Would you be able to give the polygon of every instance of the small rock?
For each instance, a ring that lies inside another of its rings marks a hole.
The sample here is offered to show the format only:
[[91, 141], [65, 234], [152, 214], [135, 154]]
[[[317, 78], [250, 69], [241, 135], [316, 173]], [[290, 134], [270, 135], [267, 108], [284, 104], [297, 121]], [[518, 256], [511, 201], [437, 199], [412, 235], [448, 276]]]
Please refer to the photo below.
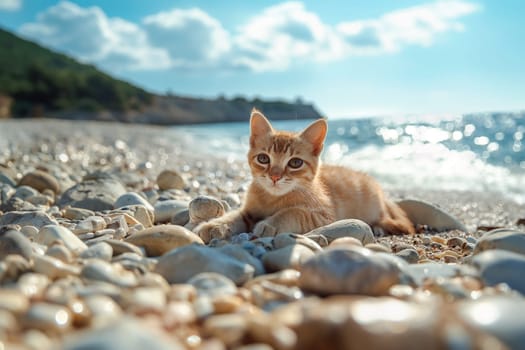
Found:
[[391, 253], [391, 249], [384, 245], [385, 244], [377, 243], [370, 243], [365, 245], [365, 248], [370, 249], [371, 251], [387, 253]]
[[25, 295], [33, 300], [40, 299], [43, 295], [45, 290], [47, 289], [51, 282], [47, 275], [37, 273], [26, 273], [20, 277], [17, 283], [17, 288]]
[[80, 208], [70, 207], [68, 207], [64, 209], [64, 217], [71, 220], [82, 220], [95, 215], [95, 214], [92, 210]]
[[48, 225], [58, 225], [57, 221], [44, 212], [36, 211], [28, 212], [24, 212], [12, 211], [4, 214], [0, 216], [0, 226], [15, 225], [25, 226], [28, 225], [34, 226], [38, 228]]
[[124, 294], [123, 299], [124, 299], [123, 304], [127, 306], [125, 311], [130, 312], [137, 314], [154, 313], [160, 314], [166, 308], [167, 300], [165, 293], [161, 288], [155, 287], [137, 287]]
[[486, 250], [499, 249], [506, 250], [525, 255], [525, 232], [518, 231], [514, 230], [502, 229], [496, 229], [486, 233], [478, 240], [474, 250], [474, 255]]
[[38, 273], [44, 274], [51, 279], [54, 279], [63, 277], [79, 275], [80, 271], [78, 267], [66, 264], [60, 260], [57, 259], [50, 256], [41, 256], [37, 255], [33, 257], [34, 265], [33, 270]]
[[231, 244], [226, 244], [216, 249], [221, 252], [234, 258], [244, 263], [251, 265], [254, 269], [254, 277], [265, 273], [265, 271], [262, 261], [252, 255], [247, 251], [241, 247], [237, 245]]
[[65, 227], [56, 225], [45, 225], [39, 232], [36, 238], [36, 242], [42, 244], [49, 246], [53, 244], [56, 241], [61, 241], [68, 249], [74, 253], [79, 253], [87, 249], [87, 245], [83, 242], [74, 234], [70, 230]]
[[130, 243], [113, 239], [109, 239], [104, 242], [104, 243], [109, 244], [112, 248], [114, 257], [125, 253], [134, 253], [140, 256], [144, 255], [143, 254], [142, 250], [135, 245]]
[[306, 237], [317, 235], [321, 235], [327, 238], [328, 242], [329, 243], [338, 238], [345, 237], [353, 237], [359, 239], [364, 245], [366, 244], [375, 242], [374, 236], [370, 226], [361, 220], [353, 219], [347, 219], [343, 220], [340, 220], [328, 225], [317, 228], [305, 234]]
[[451, 265], [433, 262], [429, 262], [427, 263], [413, 264], [409, 265], [404, 268], [404, 272], [412, 278], [416, 284], [420, 286], [424, 284], [425, 280], [434, 279], [444, 278], [448, 278], [453, 277], [457, 275], [477, 275], [476, 271], [472, 269], [467, 266]]
[[334, 240], [328, 245], [331, 247], [341, 246], [339, 247], [349, 246], [353, 245], [354, 246], [363, 246], [362, 242], [358, 239], [354, 237], [342, 237]]
[[29, 298], [19, 290], [13, 289], [0, 288], [0, 310], [8, 311], [16, 315], [19, 315], [25, 312], [29, 308], [30, 304]]
[[59, 207], [63, 207], [68, 206], [82, 208], [97, 211], [111, 210], [117, 198], [127, 192], [121, 182], [113, 178], [109, 177], [83, 181], [65, 191], [62, 195], [58, 202]]
[[524, 255], [504, 250], [498, 250], [490, 250], [477, 254], [472, 258], [471, 263], [479, 272], [482, 279], [486, 285], [493, 286], [501, 283], [505, 283], [511, 288], [525, 295], [525, 280], [523, 277], [523, 271], [525, 271], [525, 257]]
[[160, 201], [156, 202], [154, 208], [154, 219], [155, 223], [161, 223], [170, 222], [173, 217], [180, 211], [188, 209], [188, 202], [180, 200], [175, 200], [168, 200]]
[[459, 304], [457, 311], [462, 320], [472, 327], [483, 331], [494, 336], [503, 342], [510, 349], [521, 349], [525, 343], [525, 334], [524, 330], [525, 320], [525, 302], [523, 298], [504, 296], [488, 296], [475, 301], [466, 301]]
[[96, 232], [102, 230], [106, 227], [106, 223], [103, 217], [97, 216], [91, 216], [81, 221], [77, 224], [75, 226], [71, 231], [77, 235], [90, 232]]
[[25, 201], [26, 200], [31, 197], [33, 197], [39, 194], [38, 190], [35, 189], [29, 186], [23, 185], [21, 185], [16, 188], [15, 194], [14, 192], [13, 197], [17, 198]]
[[177, 225], [184, 226], [188, 224], [190, 220], [189, 211], [189, 209], [183, 209], [179, 211], [172, 217], [171, 222], [171, 224]]
[[82, 269], [81, 276], [86, 279], [111, 283], [124, 288], [137, 286], [137, 279], [133, 273], [117, 266], [101, 260], [89, 260]]
[[194, 233], [181, 226], [173, 225], [157, 225], [134, 234], [125, 239], [125, 241], [144, 248], [148, 256], [160, 256], [175, 248], [194, 243], [199, 244], [204, 244], [201, 238]]
[[465, 232], [469, 232], [464, 225], [451, 215], [445, 212], [441, 209], [429, 203], [418, 200], [408, 199], [397, 202], [397, 205], [402, 208], [414, 225], [426, 225], [436, 230], [440, 231], [459, 230]]
[[141, 350], [145, 349], [152, 350], [184, 350], [185, 348], [172, 337], [169, 337], [155, 328], [146, 326], [142, 323], [135, 320], [129, 320], [125, 319], [121, 321], [108, 324], [106, 326], [93, 329], [86, 332], [81, 335], [72, 335], [65, 341], [64, 350], [83, 350], [87, 349], [100, 350], [124, 349], [129, 350]]
[[209, 196], [205, 196], [201, 195], [193, 199], [189, 204], [189, 211], [190, 221], [189, 225], [193, 227], [197, 225], [202, 222], [208, 221], [214, 218], [224, 215], [225, 209], [221, 201]]
[[410, 248], [406, 248], [396, 253], [395, 255], [401, 258], [410, 264], [414, 264], [418, 262], [419, 260], [419, 253], [414, 249]]
[[237, 288], [235, 284], [228, 278], [218, 273], [208, 272], [203, 272], [205, 273], [200, 273], [190, 279], [186, 283], [194, 286], [196, 290], [198, 295], [203, 296], [207, 296], [211, 298], [227, 295], [233, 295], [237, 293]]
[[[154, 271], [160, 274], [170, 283], [185, 283], [192, 277], [202, 272], [214, 272], [219, 273], [229, 278], [238, 285], [241, 285], [254, 276], [254, 269], [251, 265], [241, 262], [221, 252], [216, 249], [201, 245], [196, 245], [192, 244], [179, 248], [173, 250], [163, 255], [159, 260]], [[175, 265], [184, 268], [174, 268]]]
[[119, 208], [128, 206], [133, 205], [141, 205], [145, 207], [150, 211], [154, 211], [154, 208], [152, 204], [146, 199], [135, 192], [127, 192], [119, 197], [114, 204], [114, 208]]
[[204, 334], [210, 337], [217, 338], [229, 348], [230, 348], [241, 343], [247, 331], [247, 323], [245, 315], [235, 314], [227, 314], [223, 315], [214, 315], [204, 320], [203, 329]]
[[21, 233], [14, 230], [10, 230], [0, 236], [0, 260], [2, 260], [8, 255], [21, 255], [26, 259], [30, 260], [32, 256], [32, 248], [31, 241], [25, 236]]
[[308, 248], [314, 252], [321, 251], [322, 247], [318, 243], [307, 237], [303, 235], [292, 233], [280, 233], [274, 237], [272, 243], [275, 249], [283, 248], [288, 245], [301, 244]]
[[98, 259], [106, 261], [110, 261], [113, 255], [113, 249], [111, 245], [105, 242], [100, 242], [91, 246], [87, 249], [80, 253], [79, 257], [83, 259]]
[[157, 177], [157, 184], [160, 190], [178, 189], [183, 190], [186, 186], [186, 184], [183, 177], [175, 170], [163, 170]]
[[359, 247], [349, 247], [345, 249], [339, 248], [331, 248], [324, 251], [307, 260], [300, 268], [301, 275], [298, 286], [306, 290], [323, 295], [330, 294], [363, 294], [375, 296], [387, 294], [390, 287], [400, 281], [402, 277], [402, 273], [397, 264], [378, 254], [374, 254], [370, 250]]
[[31, 305], [31, 306], [23, 318], [24, 325], [29, 328], [35, 328], [51, 334], [64, 332], [70, 328], [72, 324], [72, 316], [70, 312], [66, 307], [48, 303], [40, 302]]
[[315, 255], [315, 254], [312, 250], [301, 244], [286, 245], [282, 248], [267, 252], [262, 258], [262, 261], [267, 271], [272, 272], [288, 269], [297, 269], [302, 264]]
[[60, 191], [60, 186], [58, 182], [55, 177], [48, 173], [40, 170], [35, 170], [24, 175], [19, 182], [19, 187], [24, 185], [29, 186], [41, 192], [47, 189], [52, 191], [57, 195]]

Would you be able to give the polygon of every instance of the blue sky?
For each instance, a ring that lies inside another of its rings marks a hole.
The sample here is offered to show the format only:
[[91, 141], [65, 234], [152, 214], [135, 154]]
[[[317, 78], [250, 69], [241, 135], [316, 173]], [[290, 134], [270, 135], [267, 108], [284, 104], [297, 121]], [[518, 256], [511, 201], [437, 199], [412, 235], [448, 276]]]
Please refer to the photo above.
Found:
[[72, 56], [153, 91], [207, 97], [243, 95], [249, 97], [302, 99], [313, 103], [328, 117], [411, 114], [441, 114], [525, 109], [525, 26], [523, 20], [525, 1], [518, 0], [484, 1], [459, 0], [289, 1], [198, 1], [137, 0], [119, 1], [58, 1], [0, 0], [0, 26]]

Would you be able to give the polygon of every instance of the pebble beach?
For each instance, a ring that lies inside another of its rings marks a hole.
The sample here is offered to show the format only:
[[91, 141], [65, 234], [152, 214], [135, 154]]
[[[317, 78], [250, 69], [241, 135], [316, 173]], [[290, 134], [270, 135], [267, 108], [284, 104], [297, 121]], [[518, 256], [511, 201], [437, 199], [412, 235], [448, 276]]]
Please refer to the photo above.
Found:
[[303, 235], [286, 233], [273, 237], [257, 237], [248, 232], [228, 239], [205, 242], [191, 230], [200, 223], [239, 207], [250, 179], [249, 169], [242, 161], [217, 157], [164, 127], [40, 119], [0, 121], [0, 349], [201, 349], [205, 350], [328, 349], [525, 349], [525, 206], [496, 193], [398, 189], [385, 188], [417, 224], [417, 235], [375, 237], [368, 225], [355, 219], [342, 220]]

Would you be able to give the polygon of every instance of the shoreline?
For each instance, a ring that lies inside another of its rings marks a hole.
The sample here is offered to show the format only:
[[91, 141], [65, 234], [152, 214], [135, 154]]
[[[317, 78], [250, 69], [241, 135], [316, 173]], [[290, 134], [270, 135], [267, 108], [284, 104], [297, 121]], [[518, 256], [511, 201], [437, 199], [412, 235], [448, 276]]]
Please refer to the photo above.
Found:
[[[224, 173], [229, 166], [234, 168], [230, 170], [239, 172], [238, 177], [231, 173], [225, 178], [214, 178], [215, 185], [219, 187], [221, 182], [230, 182], [234, 176], [236, 181], [231, 187], [243, 187], [250, 181], [249, 169], [244, 162], [220, 157], [212, 158], [204, 151], [198, 149], [198, 145], [185, 145], [182, 140], [177, 139], [177, 131], [163, 126], [128, 124], [110, 122], [45, 119], [0, 120], [0, 146], [16, 145], [19, 154], [34, 151], [36, 146], [55, 140], [61, 144], [82, 142], [82, 149], [88, 148], [90, 142], [94, 148], [105, 147], [126, 147], [126, 151], [132, 152], [134, 166], [144, 166], [147, 162], [151, 163], [144, 175], [152, 182], [156, 175], [154, 170], [159, 172], [164, 168], [172, 168], [186, 173], [187, 178], [192, 176], [188, 171], [196, 165], [199, 170], [196, 177], [202, 177], [205, 171]], [[500, 226], [516, 228], [517, 221], [525, 216], [525, 204], [520, 204], [498, 192], [491, 193], [483, 192], [451, 190], [443, 191], [414, 188], [394, 188], [384, 187], [385, 191], [393, 200], [406, 199], [418, 199], [434, 204], [455, 216], [466, 225], [469, 230], [475, 231], [478, 226]], [[27, 163], [26, 171], [31, 167]], [[67, 159], [73, 163], [75, 159]]]

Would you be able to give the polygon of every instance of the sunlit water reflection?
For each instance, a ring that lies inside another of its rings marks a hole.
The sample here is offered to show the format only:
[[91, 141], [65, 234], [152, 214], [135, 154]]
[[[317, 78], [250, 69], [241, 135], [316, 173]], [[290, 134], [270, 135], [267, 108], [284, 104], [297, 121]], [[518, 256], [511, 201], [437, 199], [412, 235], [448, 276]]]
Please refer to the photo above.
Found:
[[[406, 189], [470, 190], [480, 192], [497, 192], [521, 202], [525, 203], [525, 120], [525, 113], [492, 113], [440, 118], [422, 116], [407, 118], [380, 118], [329, 120], [329, 131], [325, 145], [324, 160], [329, 163], [347, 165], [370, 173], [376, 177], [387, 187]], [[218, 124], [174, 128], [175, 133], [196, 145], [200, 150], [210, 154], [238, 159], [244, 159], [248, 144], [248, 122], [242, 123]], [[282, 121], [273, 124], [277, 129], [300, 130], [307, 125], [309, 121]]]

